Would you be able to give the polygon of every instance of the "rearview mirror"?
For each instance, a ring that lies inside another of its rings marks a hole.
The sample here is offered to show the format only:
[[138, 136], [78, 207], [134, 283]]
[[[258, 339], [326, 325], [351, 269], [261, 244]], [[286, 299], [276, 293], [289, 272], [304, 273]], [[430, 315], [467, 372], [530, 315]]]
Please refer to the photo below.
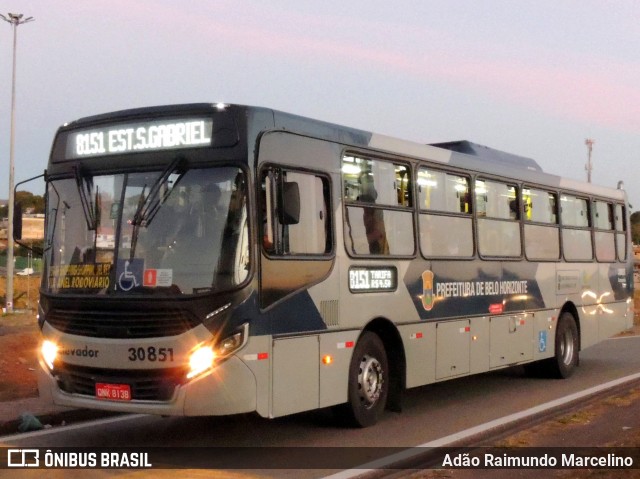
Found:
[[[28, 244], [23, 241], [23, 211], [21, 203], [15, 202], [13, 210], [13, 238], [16, 243], [25, 248], [31, 251], [36, 255], [41, 256], [44, 250], [43, 247]], [[22, 185], [46, 176], [46, 170], [45, 173], [21, 182], [15, 185], [14, 190], [14, 198], [17, 196], [18, 188]]]
[[22, 228], [23, 224], [22, 215], [22, 207], [20, 203], [16, 203], [14, 206], [13, 219], [13, 236], [14, 240], [18, 241], [22, 239]]
[[300, 200], [299, 187], [297, 182], [283, 182], [282, 185], [280, 197], [280, 203], [278, 208], [279, 220], [281, 224], [285, 225], [298, 224], [300, 215]]

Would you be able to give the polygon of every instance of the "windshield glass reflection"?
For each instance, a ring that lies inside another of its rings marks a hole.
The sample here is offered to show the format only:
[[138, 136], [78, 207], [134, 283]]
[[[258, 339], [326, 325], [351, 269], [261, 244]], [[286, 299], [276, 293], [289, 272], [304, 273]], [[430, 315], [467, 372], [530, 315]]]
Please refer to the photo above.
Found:
[[148, 172], [93, 177], [87, 182], [95, 229], [90, 228], [81, 192], [74, 179], [55, 180], [49, 184], [49, 208], [46, 261], [48, 268], [47, 287], [50, 292], [84, 294], [114, 293], [196, 294], [232, 288], [245, 280], [249, 270], [249, 254], [245, 178], [241, 170], [232, 166], [181, 171]]

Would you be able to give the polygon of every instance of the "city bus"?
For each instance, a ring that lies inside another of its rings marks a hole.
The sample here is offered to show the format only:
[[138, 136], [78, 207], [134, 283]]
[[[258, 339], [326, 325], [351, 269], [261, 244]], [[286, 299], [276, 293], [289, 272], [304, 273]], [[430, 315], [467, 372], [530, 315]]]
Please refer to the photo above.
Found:
[[627, 198], [623, 187], [608, 188], [548, 174], [533, 160], [465, 141], [426, 145], [263, 108], [213, 103], [140, 108], [84, 118], [58, 128], [45, 174], [47, 206], [43, 272], [38, 320], [42, 333], [38, 377], [40, 395], [61, 406], [174, 416], [223, 415], [254, 412], [267, 419], [331, 406], [347, 424], [363, 427], [375, 424], [386, 410], [400, 411], [403, 390], [521, 364], [527, 373], [567, 379], [578, 365], [580, 351], [633, 325], [633, 273]]

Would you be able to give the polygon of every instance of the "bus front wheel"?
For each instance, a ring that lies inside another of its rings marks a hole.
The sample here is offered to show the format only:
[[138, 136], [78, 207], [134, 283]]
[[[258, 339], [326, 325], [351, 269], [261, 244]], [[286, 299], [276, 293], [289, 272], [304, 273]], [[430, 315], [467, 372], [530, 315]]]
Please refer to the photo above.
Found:
[[348, 402], [341, 407], [344, 418], [352, 425], [359, 427], [367, 427], [376, 423], [383, 412], [387, 401], [389, 384], [389, 372], [387, 355], [383, 343], [375, 333], [365, 331], [356, 345], [351, 361], [349, 371]]

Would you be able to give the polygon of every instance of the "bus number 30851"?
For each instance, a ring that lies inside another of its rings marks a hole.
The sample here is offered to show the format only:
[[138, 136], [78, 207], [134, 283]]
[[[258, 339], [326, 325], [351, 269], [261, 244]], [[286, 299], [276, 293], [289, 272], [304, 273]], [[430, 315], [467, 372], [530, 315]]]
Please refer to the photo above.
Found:
[[168, 362], [174, 362], [174, 352], [173, 348], [158, 348], [151, 346], [146, 348], [142, 347], [128, 349], [129, 354], [128, 359], [132, 361]]

